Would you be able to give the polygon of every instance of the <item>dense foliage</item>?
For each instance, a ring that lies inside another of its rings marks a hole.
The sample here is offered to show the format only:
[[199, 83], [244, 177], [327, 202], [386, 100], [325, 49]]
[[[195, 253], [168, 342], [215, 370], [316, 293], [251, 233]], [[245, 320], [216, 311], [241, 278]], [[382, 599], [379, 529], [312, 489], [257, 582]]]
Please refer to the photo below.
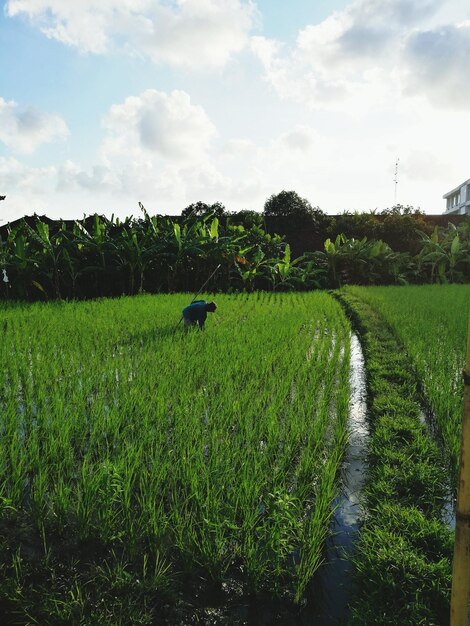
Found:
[[[243, 290], [252, 291], [255, 287], [275, 290], [296, 284], [308, 288], [318, 286], [320, 269], [302, 260], [291, 262], [289, 246], [283, 244], [281, 237], [268, 235], [257, 224], [247, 228], [242, 225], [221, 225], [218, 218], [211, 214], [198, 218], [191, 213], [187, 218], [178, 220], [167, 217], [151, 217], [144, 211], [144, 219], [111, 220], [95, 215], [82, 221], [47, 223], [36, 216], [33, 220], [22, 220], [12, 228], [8, 228], [6, 236], [0, 243], [0, 268], [3, 272], [2, 297], [26, 299], [51, 298], [83, 298], [142, 293], [189, 291], [197, 289], [220, 263], [220, 267], [210, 285], [213, 290]], [[293, 268], [297, 266], [303, 268], [294, 275]]]
[[[221, 204], [208, 205], [197, 203], [187, 208], [180, 217], [150, 216], [142, 207], [143, 219], [108, 219], [96, 214], [83, 220], [54, 222], [34, 216], [3, 227], [0, 232], [0, 297], [18, 299], [84, 298], [160, 292], [196, 291], [215, 268], [221, 265], [210, 286], [213, 291], [296, 290], [339, 287], [344, 284], [378, 285], [418, 283], [470, 282], [470, 222], [420, 230], [417, 226], [419, 215], [392, 211], [379, 219], [343, 216], [345, 232], [332, 236], [341, 223], [304, 204], [304, 199], [288, 196], [292, 203], [290, 217], [277, 210], [278, 197], [268, 199], [268, 212], [262, 215], [249, 211], [228, 215]], [[277, 224], [290, 237], [286, 224], [290, 221], [300, 233], [311, 232], [322, 240], [321, 249], [306, 252], [294, 259], [290, 243], [273, 231]], [[386, 241], [387, 237], [401, 242], [396, 250]], [[356, 232], [370, 232], [371, 236], [356, 237]]]

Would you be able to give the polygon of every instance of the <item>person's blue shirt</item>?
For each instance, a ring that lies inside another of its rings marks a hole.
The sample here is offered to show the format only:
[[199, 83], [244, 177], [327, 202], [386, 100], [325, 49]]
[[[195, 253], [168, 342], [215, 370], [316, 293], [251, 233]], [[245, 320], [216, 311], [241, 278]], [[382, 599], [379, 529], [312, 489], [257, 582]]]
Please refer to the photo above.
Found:
[[191, 325], [196, 323], [201, 327], [203, 326], [207, 317], [207, 302], [204, 300], [196, 300], [189, 305], [183, 309], [182, 314], [185, 321], [187, 320]]

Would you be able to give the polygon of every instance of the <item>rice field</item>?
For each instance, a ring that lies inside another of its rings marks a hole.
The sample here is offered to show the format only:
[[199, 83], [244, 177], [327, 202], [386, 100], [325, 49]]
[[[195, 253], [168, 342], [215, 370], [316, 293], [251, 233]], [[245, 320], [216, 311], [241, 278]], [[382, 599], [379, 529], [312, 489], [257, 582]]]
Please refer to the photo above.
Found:
[[1, 602], [24, 623], [40, 623], [46, 614], [51, 623], [89, 623], [138, 623], [149, 623], [162, 597], [202, 579], [219, 584], [236, 579], [249, 594], [262, 592], [300, 602], [321, 563], [337, 485], [338, 470], [347, 441], [349, 389], [350, 326], [339, 304], [325, 292], [217, 296], [218, 312], [208, 316], [205, 331], [175, 329], [183, 307], [191, 300], [183, 294], [80, 302], [1, 306], [0, 381], [0, 500], [1, 576], [12, 583], [1, 586]]
[[369, 433], [366, 481], [362, 491], [363, 521], [353, 555], [355, 592], [347, 625], [352, 626], [381, 626], [401, 624], [425, 624], [429, 626], [445, 626], [449, 625], [453, 547], [452, 512], [448, 507], [449, 476], [447, 456], [422, 412], [422, 394], [411, 359], [398, 338], [395, 330], [366, 298], [368, 292], [346, 288], [339, 293], [361, 337], [367, 374], [366, 378]]
[[395, 330], [397, 336], [405, 348], [422, 384], [425, 397], [435, 418], [444, 443], [450, 455], [451, 468], [454, 484], [457, 476], [460, 453], [460, 439], [463, 404], [463, 383], [461, 372], [465, 365], [467, 341], [468, 322], [470, 311], [470, 285], [428, 285], [408, 287], [348, 287], [347, 290], [371, 304]]

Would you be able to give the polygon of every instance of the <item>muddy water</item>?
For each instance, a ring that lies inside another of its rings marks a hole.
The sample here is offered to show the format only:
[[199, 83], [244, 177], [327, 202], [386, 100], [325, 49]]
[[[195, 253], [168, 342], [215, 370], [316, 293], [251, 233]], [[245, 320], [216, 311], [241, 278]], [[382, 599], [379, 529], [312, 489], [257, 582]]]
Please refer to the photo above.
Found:
[[350, 376], [351, 394], [349, 416], [349, 442], [343, 462], [341, 491], [333, 505], [335, 509], [331, 527], [332, 534], [327, 544], [327, 559], [322, 571], [323, 598], [318, 617], [315, 621], [315, 626], [338, 626], [347, 622], [348, 614], [348, 606], [351, 595], [350, 589], [352, 564], [350, 558], [358, 532], [361, 513], [359, 500], [366, 476], [366, 456], [368, 441], [368, 426], [367, 421], [365, 367], [363, 352], [358, 338], [354, 333], [351, 337], [351, 361]]

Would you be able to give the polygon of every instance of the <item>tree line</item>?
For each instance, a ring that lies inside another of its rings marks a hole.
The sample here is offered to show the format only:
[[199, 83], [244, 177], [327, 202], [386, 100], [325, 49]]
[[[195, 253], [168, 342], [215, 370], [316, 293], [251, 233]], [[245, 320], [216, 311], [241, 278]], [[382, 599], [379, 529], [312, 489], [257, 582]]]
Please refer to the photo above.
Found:
[[26, 218], [0, 228], [0, 298], [5, 299], [34, 300], [89, 298], [151, 293], [195, 292], [214, 269], [221, 265], [209, 287], [215, 291], [256, 290], [302, 290], [339, 287], [344, 284], [374, 285], [447, 282], [468, 282], [470, 278], [470, 218], [457, 223], [431, 227], [421, 212], [410, 207], [396, 207], [380, 213], [344, 213], [339, 216], [328, 216], [291, 191], [284, 191], [267, 199], [263, 213], [248, 211], [229, 213], [220, 202], [210, 205], [199, 202], [184, 209], [180, 216], [151, 216], [140, 203], [141, 217], [122, 220], [96, 214], [80, 220], [48, 220], [37, 216]]

